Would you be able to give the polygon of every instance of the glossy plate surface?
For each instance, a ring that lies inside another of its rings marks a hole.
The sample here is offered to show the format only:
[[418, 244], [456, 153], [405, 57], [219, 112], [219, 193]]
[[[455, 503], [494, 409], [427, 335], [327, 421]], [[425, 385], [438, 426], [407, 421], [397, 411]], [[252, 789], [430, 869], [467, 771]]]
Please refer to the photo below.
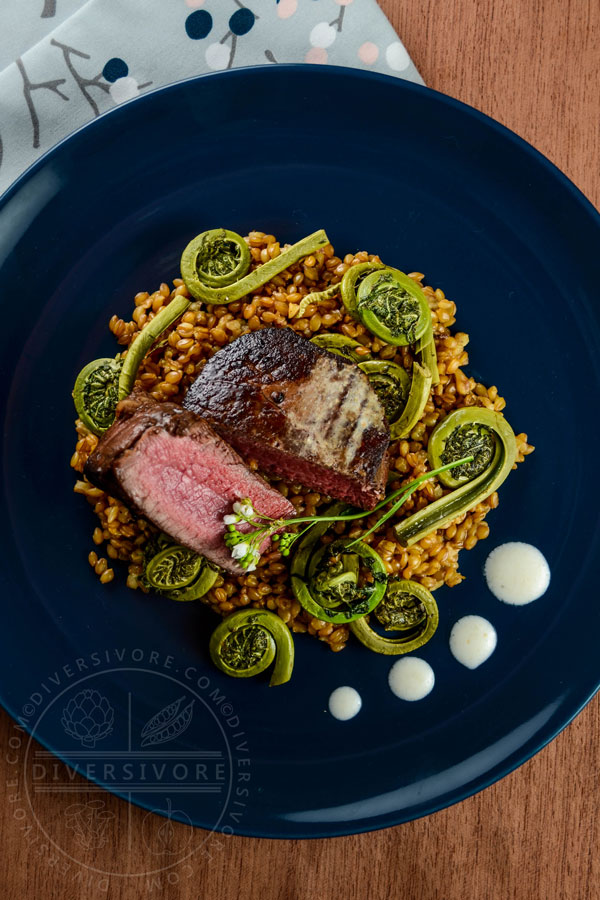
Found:
[[[154, 92], [100, 118], [49, 153], [7, 193], [0, 205], [0, 262], [3, 453], [0, 588], [4, 600], [0, 679], [1, 702], [47, 747], [109, 789], [149, 808], [162, 809], [172, 794], [184, 820], [258, 836], [309, 837], [362, 831], [406, 821], [451, 804], [488, 785], [530, 757], [569, 722], [599, 686], [600, 606], [597, 602], [599, 417], [599, 216], [571, 183], [537, 152], [492, 120], [440, 94], [398, 80], [348, 69], [277, 66], [211, 75]], [[179, 254], [192, 235], [221, 224], [243, 234], [256, 227], [291, 242], [323, 226], [339, 254], [366, 248], [400, 269], [421, 271], [459, 305], [457, 327], [471, 334], [469, 371], [507, 398], [506, 414], [516, 432], [526, 431], [537, 449], [502, 487], [500, 508], [490, 515], [491, 538], [460, 558], [464, 584], [437, 592], [441, 621], [435, 638], [419, 653], [435, 669], [436, 687], [424, 701], [406, 704], [393, 696], [386, 682], [392, 661], [353, 644], [337, 656], [308, 636], [296, 638], [296, 666], [291, 684], [270, 689], [266, 680], [230, 680], [213, 669], [206, 650], [214, 619], [200, 604], [178, 604], [128, 591], [121, 576], [103, 588], [86, 563], [95, 519], [84, 500], [72, 492], [74, 476], [68, 465], [74, 443], [71, 387], [85, 361], [117, 352], [105, 325], [113, 312], [128, 318], [134, 294], [177, 276]], [[537, 544], [552, 565], [552, 583], [545, 597], [525, 608], [505, 606], [486, 591], [481, 568], [490, 549], [509, 539]], [[498, 630], [498, 650], [476, 673], [459, 665], [449, 653], [448, 634], [456, 619], [471, 612], [487, 617]], [[180, 761], [183, 767], [152, 791], [100, 767], [85, 770], [91, 752], [99, 762], [138, 752]], [[363, 710], [349, 722], [335, 721], [326, 710], [330, 692], [347, 683], [362, 694]], [[224, 764], [204, 792], [196, 768], [198, 747]], [[95, 726], [73, 724], [86, 697]], [[146, 722], [173, 703], [161, 718], [174, 724], [169, 734]], [[244, 788], [238, 819], [230, 817], [236, 790]]]

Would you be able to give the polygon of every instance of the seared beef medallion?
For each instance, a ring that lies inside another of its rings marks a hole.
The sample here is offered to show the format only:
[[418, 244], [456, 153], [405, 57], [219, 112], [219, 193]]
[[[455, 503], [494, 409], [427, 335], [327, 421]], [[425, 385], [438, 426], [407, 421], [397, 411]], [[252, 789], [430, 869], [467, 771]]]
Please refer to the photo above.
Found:
[[361, 508], [370, 509], [384, 497], [388, 468], [389, 430], [382, 407], [366, 376], [356, 365], [315, 345], [289, 328], [269, 327], [244, 335], [217, 352], [207, 363], [185, 396], [184, 406], [206, 419], [225, 440], [237, 449], [244, 459], [256, 459], [260, 468], [265, 472], [343, 500]]

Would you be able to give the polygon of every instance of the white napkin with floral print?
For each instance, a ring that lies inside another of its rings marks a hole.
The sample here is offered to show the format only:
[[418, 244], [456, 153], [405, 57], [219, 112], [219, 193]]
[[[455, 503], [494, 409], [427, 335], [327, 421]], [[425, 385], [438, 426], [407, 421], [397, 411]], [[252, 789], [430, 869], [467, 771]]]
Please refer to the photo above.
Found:
[[0, 194], [38, 157], [79, 126], [124, 101], [168, 83], [207, 72], [241, 66], [284, 63], [318, 63], [367, 68], [423, 83], [407, 52], [375, 0], [219, 0], [7, 0], [0, 0]]

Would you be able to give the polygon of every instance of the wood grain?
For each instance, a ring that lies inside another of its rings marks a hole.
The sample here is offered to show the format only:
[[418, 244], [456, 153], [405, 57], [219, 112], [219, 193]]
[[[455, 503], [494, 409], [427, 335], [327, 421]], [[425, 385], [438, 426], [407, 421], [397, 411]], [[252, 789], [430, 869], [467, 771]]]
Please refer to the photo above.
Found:
[[[54, 851], [29, 812], [22, 820], [25, 768], [11, 749], [16, 733], [8, 715], [0, 715], [5, 793], [0, 812], [3, 851], [0, 857], [0, 896], [52, 900], [104, 897], [119, 900], [156, 896], [189, 900], [293, 900], [313, 897], [382, 900], [480, 900], [583, 900], [600, 897], [600, 827], [596, 813], [600, 795], [596, 773], [600, 768], [600, 704], [596, 698], [564, 733], [526, 765], [483, 793], [426, 819], [380, 832], [325, 841], [263, 841], [234, 837], [214, 839], [197, 852], [189, 866], [180, 864], [172, 872], [148, 879], [106, 878]], [[595, 0], [384, 0], [382, 4], [428, 84], [489, 113], [535, 145], [565, 172], [598, 207], [600, 200], [600, 4]], [[142, 871], [153, 862], [139, 835], [145, 813], [109, 795], [101, 795], [112, 815], [107, 844], [88, 858], [97, 868], [117, 872], [126, 858]], [[62, 814], [69, 803], [90, 799], [83, 781], [80, 794], [62, 799], [45, 795], [35, 799], [34, 811], [60, 846], [81, 855]], [[191, 831], [176, 824], [175, 845], [184, 848]], [[165, 821], [154, 817], [153, 830]], [[197, 843], [206, 836], [193, 831]]]

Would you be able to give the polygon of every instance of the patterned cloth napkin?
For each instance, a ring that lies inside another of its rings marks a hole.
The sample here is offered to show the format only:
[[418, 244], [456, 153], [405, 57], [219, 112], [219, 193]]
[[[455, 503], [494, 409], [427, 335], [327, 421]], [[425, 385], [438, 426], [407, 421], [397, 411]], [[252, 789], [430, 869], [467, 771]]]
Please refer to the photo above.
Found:
[[27, 0], [0, 0], [0, 194], [34, 161], [73, 130], [116, 105], [162, 85], [202, 73], [239, 66], [285, 63], [320, 63], [367, 68], [423, 83], [412, 61], [375, 0], [247, 0], [247, 4], [235, 0]]

